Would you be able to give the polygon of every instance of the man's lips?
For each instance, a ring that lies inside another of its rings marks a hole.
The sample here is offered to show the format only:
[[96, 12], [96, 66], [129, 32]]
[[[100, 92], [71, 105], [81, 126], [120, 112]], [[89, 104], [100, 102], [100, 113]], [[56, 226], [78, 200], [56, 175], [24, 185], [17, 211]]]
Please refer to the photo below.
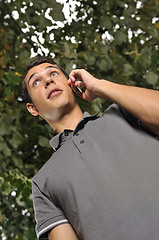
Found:
[[53, 97], [58, 95], [62, 93], [62, 90], [57, 88], [53, 89], [52, 89], [49, 93], [47, 98], [50, 99]]

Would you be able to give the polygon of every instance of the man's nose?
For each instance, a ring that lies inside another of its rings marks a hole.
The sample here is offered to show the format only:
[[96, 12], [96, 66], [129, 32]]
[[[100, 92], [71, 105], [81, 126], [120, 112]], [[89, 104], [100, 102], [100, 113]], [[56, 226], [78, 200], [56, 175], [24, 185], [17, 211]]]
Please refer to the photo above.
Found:
[[45, 78], [44, 83], [46, 89], [49, 85], [54, 83], [53, 78], [52, 80], [51, 76], [45, 76], [44, 80]]
[[51, 84], [49, 83], [55, 83], [52, 81], [52, 80], [45, 83], [45, 87], [47, 87]]

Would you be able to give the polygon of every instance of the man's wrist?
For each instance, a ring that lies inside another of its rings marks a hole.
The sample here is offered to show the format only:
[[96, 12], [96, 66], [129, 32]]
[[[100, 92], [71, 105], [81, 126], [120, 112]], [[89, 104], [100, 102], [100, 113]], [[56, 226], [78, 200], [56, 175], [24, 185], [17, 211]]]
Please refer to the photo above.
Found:
[[94, 87], [94, 94], [99, 98], [106, 98], [107, 94], [107, 90], [109, 87], [111, 83], [111, 82], [108, 81], [103, 79], [102, 79], [98, 80], [98, 81]]

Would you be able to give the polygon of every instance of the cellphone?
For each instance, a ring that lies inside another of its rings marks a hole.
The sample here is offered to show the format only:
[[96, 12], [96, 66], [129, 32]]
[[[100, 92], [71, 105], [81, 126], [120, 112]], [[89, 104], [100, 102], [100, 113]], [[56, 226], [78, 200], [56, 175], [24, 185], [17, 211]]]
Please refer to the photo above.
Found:
[[74, 92], [79, 96], [82, 94], [82, 90], [78, 87], [74, 86], [71, 82], [71, 87]]

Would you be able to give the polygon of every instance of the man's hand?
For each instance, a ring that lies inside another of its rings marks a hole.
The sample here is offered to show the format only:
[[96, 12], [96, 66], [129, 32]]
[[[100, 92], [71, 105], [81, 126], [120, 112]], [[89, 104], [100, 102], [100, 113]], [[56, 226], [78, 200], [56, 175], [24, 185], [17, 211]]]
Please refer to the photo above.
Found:
[[85, 88], [85, 91], [80, 94], [80, 96], [84, 99], [88, 101], [90, 101], [98, 97], [99, 97], [96, 92], [95, 90], [95, 86], [98, 84], [99, 81], [100, 80], [94, 77], [89, 73], [86, 70], [82, 69], [75, 69], [77, 70], [72, 70], [69, 76], [68, 84], [71, 84], [76, 87], [80, 87]]
[[116, 103], [128, 111], [140, 120], [144, 126], [159, 136], [159, 91], [152, 90], [148, 89], [124, 85], [111, 82], [107, 80], [100, 80], [94, 77], [85, 70], [81, 69], [72, 70], [69, 76], [68, 84], [72, 84], [77, 87], [84, 87], [86, 90], [79, 95], [84, 99], [90, 101], [98, 97], [109, 101], [110, 102]]

